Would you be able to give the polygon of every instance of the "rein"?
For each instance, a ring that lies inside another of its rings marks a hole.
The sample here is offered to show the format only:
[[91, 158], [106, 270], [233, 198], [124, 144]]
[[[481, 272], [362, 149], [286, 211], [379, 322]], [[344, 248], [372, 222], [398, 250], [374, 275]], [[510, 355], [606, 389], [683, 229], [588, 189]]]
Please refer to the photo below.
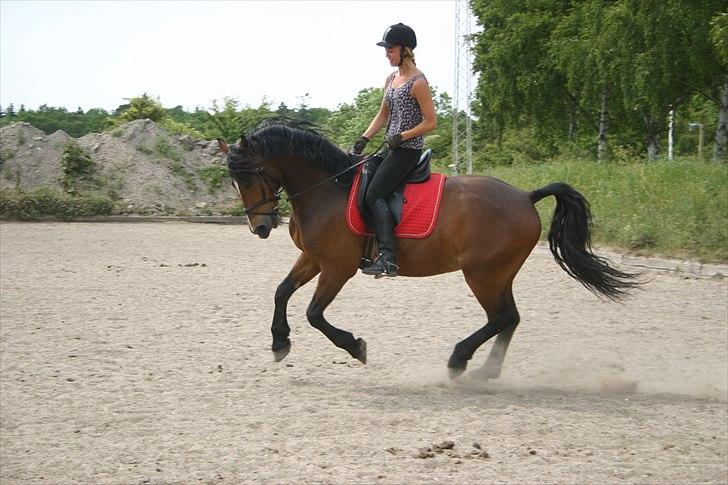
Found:
[[[272, 196], [259, 202], [248, 208], [243, 210], [245, 215], [267, 215], [272, 217], [278, 215], [278, 203], [269, 213], [253, 214], [252, 211], [257, 208], [274, 201], [280, 201], [282, 198], [280, 194], [283, 189], [282, 184], [266, 171], [262, 165], [258, 165], [257, 173], [273, 193]], [[325, 183], [335, 179], [349, 171], [365, 163], [378, 154], [386, 142], [383, 142], [374, 153], [367, 157], [339, 172], [338, 173], [292, 195], [287, 196], [284, 200], [290, 201], [299, 196], [312, 190]]]

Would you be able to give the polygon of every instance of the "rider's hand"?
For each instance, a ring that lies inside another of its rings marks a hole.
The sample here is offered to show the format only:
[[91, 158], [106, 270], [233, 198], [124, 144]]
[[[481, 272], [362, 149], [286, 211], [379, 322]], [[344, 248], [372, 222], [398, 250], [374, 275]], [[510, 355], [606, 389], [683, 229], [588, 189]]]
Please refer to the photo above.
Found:
[[357, 155], [360, 155], [370, 140], [364, 136], [362, 136], [354, 143], [353, 148], [353, 153]]
[[396, 134], [392, 136], [387, 140], [387, 144], [390, 149], [392, 149], [396, 148], [400, 145], [402, 141], [402, 137], [401, 132], [400, 134]]

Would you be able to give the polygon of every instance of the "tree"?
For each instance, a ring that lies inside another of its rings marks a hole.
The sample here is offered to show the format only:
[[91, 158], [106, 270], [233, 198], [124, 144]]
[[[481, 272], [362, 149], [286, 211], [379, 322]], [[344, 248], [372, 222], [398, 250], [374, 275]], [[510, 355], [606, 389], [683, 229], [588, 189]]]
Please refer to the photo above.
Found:
[[558, 141], [576, 136], [578, 97], [568, 89], [566, 76], [557, 63], [559, 59], [549, 51], [550, 43], [562, 19], [570, 13], [571, 2], [567, 0], [474, 0], [471, 5], [482, 31], [474, 36], [474, 70], [480, 74], [476, 94], [476, 112], [481, 121], [478, 125], [480, 130], [479, 137], [488, 140], [497, 140], [500, 146], [506, 130], [517, 130], [528, 127], [546, 151], [553, 152]]
[[714, 145], [713, 157], [715, 161], [724, 160], [728, 157], [728, 12], [724, 11], [715, 15], [711, 22], [711, 28], [710, 32], [711, 42], [714, 48], [716, 61], [715, 66], [720, 93], [719, 97], [713, 97], [719, 108], [719, 116]]
[[[118, 114], [117, 121], [118, 124], [125, 123], [138, 119], [149, 119], [156, 122], [161, 121], [166, 115], [166, 111], [158, 100], [151, 99], [145, 92], [142, 96], [130, 98], [128, 105], [122, 109], [122, 106], [117, 110]], [[122, 112], [118, 112], [120, 108]]]
[[[712, 77], [712, 86], [724, 86], [726, 69], [710, 52], [707, 29], [716, 12], [725, 9], [726, 0], [472, 0], [473, 9], [483, 31], [475, 36], [475, 68], [481, 74], [476, 97], [480, 116], [494, 121], [500, 139], [506, 129], [529, 127], [540, 139], [554, 142], [573, 138], [581, 130], [579, 121], [586, 121], [586, 130], [597, 134], [599, 159], [603, 159], [607, 152], [607, 131], [628, 145], [644, 142], [649, 157], [654, 158], [659, 152], [660, 138], [665, 133], [668, 110], [688, 100], [697, 89], [704, 89]], [[718, 17], [715, 38], [727, 39]], [[639, 139], [638, 131], [644, 133], [644, 140]]]
[[[356, 140], [364, 133], [379, 110], [382, 100], [383, 88], [367, 88], [358, 92], [353, 104], [343, 103], [328, 117], [325, 126], [333, 141], [341, 147], [351, 147]], [[370, 141], [370, 145], [376, 147], [384, 141], [382, 131]]]

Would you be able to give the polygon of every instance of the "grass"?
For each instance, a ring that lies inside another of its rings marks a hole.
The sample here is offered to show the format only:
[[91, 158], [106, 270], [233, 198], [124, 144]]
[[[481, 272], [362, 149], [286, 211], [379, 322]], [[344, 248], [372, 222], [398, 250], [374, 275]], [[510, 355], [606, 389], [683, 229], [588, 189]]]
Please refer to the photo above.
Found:
[[178, 161], [174, 161], [169, 164], [169, 169], [175, 174], [181, 178], [185, 183], [188, 189], [193, 192], [197, 190], [197, 186], [193, 175]]
[[[552, 182], [567, 182], [589, 200], [594, 221], [593, 240], [595, 244], [633, 252], [640, 254], [695, 259], [706, 262], [728, 262], [728, 165], [702, 162], [692, 159], [678, 159], [670, 162], [617, 164], [580, 160], [561, 160], [535, 165], [493, 167], [487, 173], [524, 190], [533, 190]], [[554, 198], [548, 198], [536, 204], [544, 225], [543, 235], [547, 233], [554, 207]]]
[[162, 136], [158, 136], [155, 141], [154, 149], [159, 155], [177, 162], [181, 161], [181, 156], [172, 146], [167, 138]]
[[0, 218], [5, 219], [30, 221], [37, 220], [50, 216], [63, 220], [72, 220], [79, 217], [85, 217], [97, 215], [107, 215], [112, 212], [114, 205], [110, 198], [102, 196], [85, 196], [73, 197], [58, 191], [47, 188], [39, 188], [32, 191], [6, 190], [0, 191]]
[[211, 165], [200, 170], [199, 173], [200, 177], [208, 184], [208, 192], [211, 194], [215, 193], [221, 186], [224, 180], [229, 184], [229, 176], [227, 167], [223, 165]]

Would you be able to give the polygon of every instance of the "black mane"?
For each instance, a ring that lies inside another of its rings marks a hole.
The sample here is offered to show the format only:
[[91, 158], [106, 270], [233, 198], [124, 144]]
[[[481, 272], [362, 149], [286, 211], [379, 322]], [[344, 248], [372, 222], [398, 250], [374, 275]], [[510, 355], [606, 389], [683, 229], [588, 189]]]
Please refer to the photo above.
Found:
[[350, 163], [349, 156], [321, 134], [316, 126], [310, 123], [286, 118], [275, 117], [264, 119], [242, 137], [243, 147], [231, 146], [227, 161], [230, 175], [241, 184], [248, 185], [252, 182], [257, 172], [258, 164], [264, 161], [289, 156], [297, 156], [313, 166], [333, 175], [349, 167]]

